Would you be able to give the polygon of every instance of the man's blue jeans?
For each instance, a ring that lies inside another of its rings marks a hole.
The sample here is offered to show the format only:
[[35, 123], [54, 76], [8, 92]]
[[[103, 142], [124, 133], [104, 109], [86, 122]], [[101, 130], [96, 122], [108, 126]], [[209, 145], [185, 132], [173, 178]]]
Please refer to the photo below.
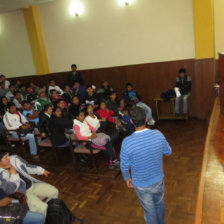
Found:
[[23, 224], [44, 224], [45, 222], [45, 216], [39, 213], [28, 211], [23, 221]]
[[186, 114], [187, 114], [188, 110], [188, 103], [187, 101], [190, 95], [190, 93], [187, 94], [179, 96], [181, 97], [176, 97], [175, 104], [175, 113], [178, 114], [180, 113], [179, 108], [179, 103], [182, 98], [183, 102], [183, 113]]
[[135, 105], [139, 107], [140, 107], [145, 110], [145, 112], [148, 118], [148, 122], [149, 122], [153, 119], [152, 116], [152, 112], [150, 107], [144, 103], [143, 102], [139, 102]]
[[[31, 155], [37, 155], [37, 148], [35, 140], [34, 135], [33, 133], [29, 133], [23, 136], [21, 134], [22, 139], [30, 141], [29, 142], [29, 146]], [[18, 136], [16, 132], [11, 132], [11, 134], [14, 138], [18, 138]]]
[[144, 210], [144, 216], [146, 223], [147, 224], [165, 224], [165, 209], [164, 198], [165, 188], [164, 183], [163, 181], [153, 185], [145, 188], [139, 187], [134, 187], [140, 202]]

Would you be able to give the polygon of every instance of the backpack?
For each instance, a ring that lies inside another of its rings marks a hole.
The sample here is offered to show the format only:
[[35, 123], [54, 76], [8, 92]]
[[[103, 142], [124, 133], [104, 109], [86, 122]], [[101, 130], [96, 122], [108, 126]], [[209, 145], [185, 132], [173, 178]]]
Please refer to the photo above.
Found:
[[67, 207], [63, 200], [57, 199], [52, 199], [48, 202], [48, 206], [46, 220], [45, 224], [71, 224], [75, 222], [76, 220], [80, 222], [81, 223], [83, 223], [84, 222], [80, 219], [74, 216], [70, 210]]
[[170, 90], [166, 91], [162, 93], [161, 93], [160, 97], [166, 100], [168, 100], [172, 98], [175, 98], [176, 96], [176, 94], [174, 90]]

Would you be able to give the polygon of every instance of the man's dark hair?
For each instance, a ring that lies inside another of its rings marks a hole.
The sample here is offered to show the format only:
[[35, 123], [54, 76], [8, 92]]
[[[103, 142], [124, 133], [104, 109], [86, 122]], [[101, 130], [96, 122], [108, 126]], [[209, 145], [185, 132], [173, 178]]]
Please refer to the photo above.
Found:
[[77, 68], [77, 65], [76, 64], [72, 64], [71, 67], [72, 69], [73, 67]]
[[178, 73], [181, 74], [182, 73], [186, 73], [186, 69], [184, 68], [180, 68]]
[[49, 81], [49, 85], [52, 81], [56, 81], [54, 79], [50, 79]]
[[10, 84], [9, 86], [9, 90], [13, 85], [14, 88], [15, 85], [14, 84]]
[[56, 89], [52, 89], [51, 88], [50, 93], [52, 96], [53, 92], [57, 91], [56, 92], [58, 91]]
[[15, 106], [15, 104], [11, 102], [10, 101], [7, 105], [7, 109], [9, 109], [13, 106]]
[[144, 110], [145, 109], [143, 109], [139, 107], [136, 107], [132, 109], [130, 113], [132, 121], [133, 121], [135, 127], [140, 127], [144, 125], [146, 121], [146, 114]]
[[132, 87], [134, 86], [130, 83], [126, 83], [126, 87], [130, 86]]
[[21, 95], [21, 92], [19, 91], [15, 91], [14, 95], [16, 96], [16, 94], [20, 93]]
[[0, 156], [0, 161], [8, 152], [8, 151], [4, 146], [4, 149], [1, 145]]
[[26, 100], [23, 100], [21, 103], [23, 107], [26, 103], [27, 103], [31, 104]]
[[91, 86], [93, 85], [89, 84], [87, 86], [86, 84], [86, 89], [91, 88], [93, 87]]

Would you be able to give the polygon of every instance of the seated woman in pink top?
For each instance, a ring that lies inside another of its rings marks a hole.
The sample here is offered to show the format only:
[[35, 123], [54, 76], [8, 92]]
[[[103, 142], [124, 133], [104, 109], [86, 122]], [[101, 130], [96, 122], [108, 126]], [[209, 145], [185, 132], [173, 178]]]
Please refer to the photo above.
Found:
[[116, 122], [115, 121], [113, 117], [114, 116], [114, 112], [111, 110], [109, 110], [106, 106], [106, 104], [103, 100], [100, 104], [100, 108], [97, 112], [98, 116], [102, 119], [106, 119], [108, 121], [112, 123]]
[[[107, 154], [109, 158], [110, 169], [111, 167], [112, 169], [115, 165], [119, 165], [119, 162], [116, 157], [113, 146], [110, 140], [110, 137], [104, 134], [100, 133], [101, 134], [96, 134], [96, 129], [91, 126], [86, 120], [85, 122], [85, 113], [82, 111], [80, 111], [77, 117], [73, 122], [73, 128], [76, 134], [78, 139], [81, 140], [91, 141], [97, 146], [98, 144], [100, 150], [101, 145], [105, 147], [105, 151]], [[107, 142], [106, 140], [104, 144], [102, 140], [103, 139], [98, 139], [103, 137], [103, 138], [107, 138]]]

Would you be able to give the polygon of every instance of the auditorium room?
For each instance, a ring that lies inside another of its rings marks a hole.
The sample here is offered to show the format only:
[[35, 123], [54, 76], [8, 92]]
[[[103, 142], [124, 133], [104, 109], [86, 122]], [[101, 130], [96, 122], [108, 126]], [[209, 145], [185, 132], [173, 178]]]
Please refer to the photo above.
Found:
[[224, 224], [224, 29], [224, 1], [220, 0], [42, 0], [0, 0], [0, 223], [43, 224], [166, 224]]

